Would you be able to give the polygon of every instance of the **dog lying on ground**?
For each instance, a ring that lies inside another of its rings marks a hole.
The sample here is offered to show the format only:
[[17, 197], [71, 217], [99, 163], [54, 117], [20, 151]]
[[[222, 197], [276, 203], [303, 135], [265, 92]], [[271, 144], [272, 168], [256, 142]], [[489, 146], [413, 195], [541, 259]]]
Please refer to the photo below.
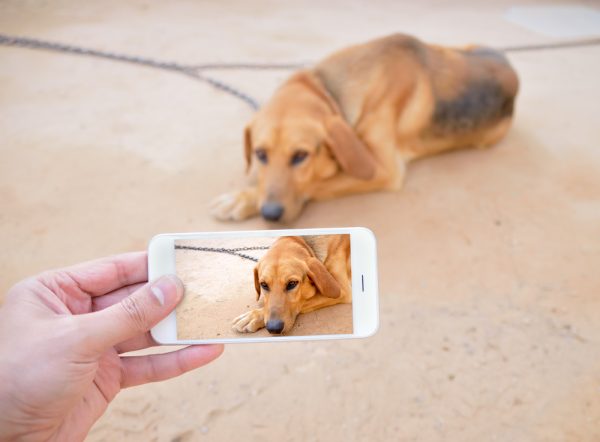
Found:
[[407, 163], [411, 160], [457, 148], [490, 146], [503, 138], [511, 123], [514, 103], [518, 88], [518, 77], [503, 54], [492, 49], [474, 46], [458, 49], [429, 45], [407, 35], [397, 34], [340, 50], [310, 69], [297, 72], [282, 85], [267, 104], [259, 110], [245, 130], [245, 157], [248, 169], [257, 162], [258, 183], [241, 191], [223, 195], [215, 199], [211, 205], [211, 213], [221, 220], [240, 220], [260, 214], [267, 220], [289, 222], [298, 216], [306, 202], [377, 190], [396, 190], [402, 187]]
[[252, 333], [264, 327], [272, 334], [286, 333], [292, 328], [298, 315], [341, 303], [350, 303], [352, 299], [351, 288], [350, 245], [349, 235], [323, 235], [321, 236], [301, 236], [282, 237], [276, 240], [265, 255], [260, 259], [254, 270], [254, 281], [257, 302], [262, 296], [263, 306], [238, 316], [233, 322], [233, 330], [244, 333]]

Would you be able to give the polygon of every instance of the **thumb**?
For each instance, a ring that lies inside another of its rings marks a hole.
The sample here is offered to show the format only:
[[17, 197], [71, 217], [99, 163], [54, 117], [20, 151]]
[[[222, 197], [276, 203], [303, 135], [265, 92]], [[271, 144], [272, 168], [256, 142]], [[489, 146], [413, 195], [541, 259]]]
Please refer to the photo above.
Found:
[[87, 332], [88, 343], [102, 350], [142, 334], [148, 331], [173, 310], [183, 297], [184, 289], [182, 282], [174, 275], [165, 275], [150, 283], [145, 285], [119, 302], [103, 310], [86, 315], [84, 327]]

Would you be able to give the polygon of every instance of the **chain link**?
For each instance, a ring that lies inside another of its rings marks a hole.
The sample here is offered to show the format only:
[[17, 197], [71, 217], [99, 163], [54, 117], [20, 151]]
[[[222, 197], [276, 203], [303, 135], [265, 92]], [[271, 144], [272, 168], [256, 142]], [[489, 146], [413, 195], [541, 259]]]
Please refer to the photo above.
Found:
[[256, 262], [258, 262], [258, 259], [249, 255], [238, 252], [246, 251], [255, 250], [266, 250], [270, 247], [266, 246], [245, 247], [233, 248], [223, 248], [199, 247], [191, 246], [175, 245], [175, 249], [185, 250], [202, 251], [230, 254], [236, 256], [249, 260]]

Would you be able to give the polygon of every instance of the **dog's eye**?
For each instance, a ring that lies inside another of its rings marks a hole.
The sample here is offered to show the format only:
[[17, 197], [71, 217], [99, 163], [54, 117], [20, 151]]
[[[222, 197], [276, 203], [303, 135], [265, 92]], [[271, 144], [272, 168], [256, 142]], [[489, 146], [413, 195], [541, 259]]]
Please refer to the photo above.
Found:
[[269, 286], [265, 282], [261, 282], [260, 284], [261, 288], [265, 290], [265, 291], [269, 291]]
[[299, 281], [290, 281], [287, 283], [286, 290], [288, 291], [292, 290], [297, 286], [298, 282]]
[[255, 154], [257, 158], [261, 163], [265, 164], [268, 162], [268, 158], [267, 153], [265, 150], [261, 149], [257, 149], [255, 152]]
[[303, 162], [307, 157], [309, 155], [307, 151], [301, 150], [297, 150], [293, 155], [290, 161], [290, 162], [292, 166], [297, 165]]

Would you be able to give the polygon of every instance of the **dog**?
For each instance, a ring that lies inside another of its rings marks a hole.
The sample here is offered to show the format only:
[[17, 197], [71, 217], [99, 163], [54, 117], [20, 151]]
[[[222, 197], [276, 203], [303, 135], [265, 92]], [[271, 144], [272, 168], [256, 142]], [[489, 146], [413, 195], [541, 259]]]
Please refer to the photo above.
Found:
[[309, 200], [323, 200], [352, 194], [381, 190], [400, 190], [405, 177], [406, 166], [411, 160], [458, 148], [491, 146], [500, 140], [510, 128], [519, 83], [517, 75], [503, 54], [495, 50], [483, 47], [449, 48], [426, 44], [411, 36], [396, 34], [344, 49], [323, 60], [313, 68], [297, 72], [285, 82], [245, 128], [244, 147], [247, 170], [257, 163], [257, 183], [243, 190], [218, 197], [210, 204], [211, 213], [220, 220], [240, 220], [260, 214], [268, 221], [290, 222], [296, 218]]
[[254, 283], [257, 301], [262, 297], [263, 303], [261, 307], [254, 309], [235, 318], [232, 324], [234, 330], [241, 333], [252, 333], [264, 327], [272, 334], [282, 334], [290, 331], [300, 313], [306, 313], [337, 304], [352, 302], [351, 285], [350, 242], [349, 235], [322, 235], [320, 236], [291, 236], [278, 238], [254, 268]]

